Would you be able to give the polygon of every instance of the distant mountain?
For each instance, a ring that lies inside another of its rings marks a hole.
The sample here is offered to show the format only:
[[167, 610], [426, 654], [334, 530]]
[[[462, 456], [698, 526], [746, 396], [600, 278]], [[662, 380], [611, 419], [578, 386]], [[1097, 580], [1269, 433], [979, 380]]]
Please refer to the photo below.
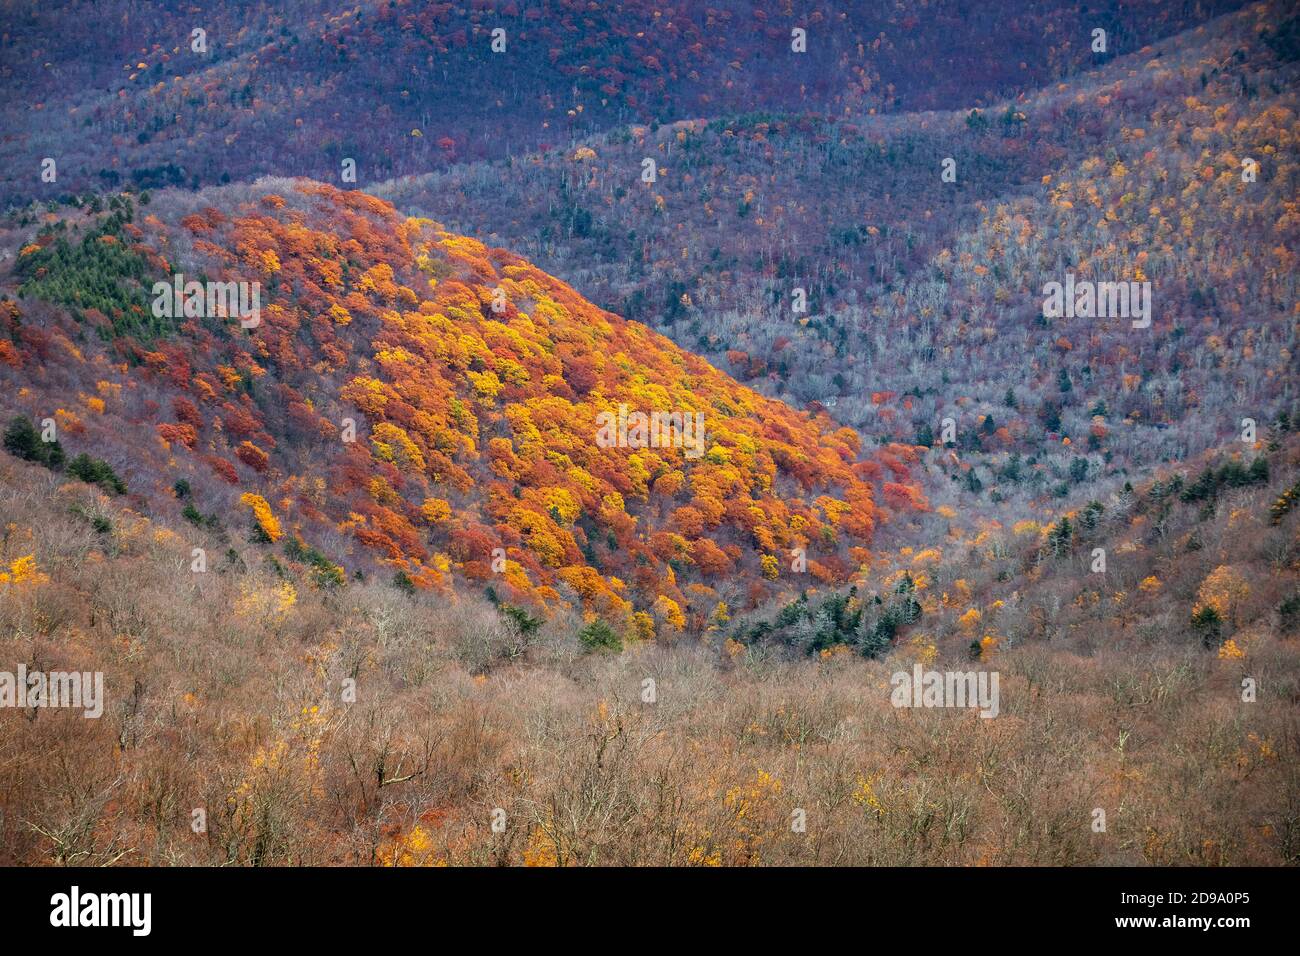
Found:
[[[1241, 6], [1239, 0], [981, 3], [976, 12], [959, 0], [873, 4], [816, 3], [773, 13], [744, 0], [591, 3], [584, 0], [461, 4], [412, 2], [342, 3], [318, 0], [209, 6], [95, 1], [8, 7], [0, 47], [0, 77], [8, 94], [0, 108], [0, 202], [25, 201], [96, 189], [205, 185], [266, 175], [305, 175], [342, 186], [343, 162], [354, 159], [358, 185], [465, 161], [571, 146], [576, 139], [620, 124], [669, 122], [757, 109], [812, 110], [829, 115], [968, 107], [1028, 91]], [[57, 181], [41, 178], [46, 157], [57, 161]], [[1106, 52], [1094, 52], [1093, 30], [1106, 30]], [[795, 29], [805, 30], [806, 53], [795, 52]]]

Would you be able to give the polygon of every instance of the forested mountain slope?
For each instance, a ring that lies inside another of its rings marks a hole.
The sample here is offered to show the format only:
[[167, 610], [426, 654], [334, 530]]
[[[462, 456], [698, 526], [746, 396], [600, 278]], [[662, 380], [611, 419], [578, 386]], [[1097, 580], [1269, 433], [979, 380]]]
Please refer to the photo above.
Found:
[[[797, 550], [803, 570], [822, 582], [846, 581], [885, 515], [926, 507], [909, 475], [910, 445], [862, 452], [856, 433], [758, 395], [642, 326], [596, 308], [519, 257], [398, 214], [377, 198], [304, 181], [263, 181], [255, 186], [159, 194], [138, 210], [129, 196], [64, 211], [9, 233], [15, 253], [0, 349], [5, 412], [52, 424], [65, 443], [107, 462], [143, 507], [189, 510], [194, 519], [248, 527], [334, 578], [386, 564], [404, 586], [450, 590], [454, 577], [515, 603], [580, 605], [631, 635], [699, 627], [721, 602], [751, 605], [780, 589]], [[260, 322], [247, 329], [236, 315], [158, 316], [152, 286], [196, 279], [255, 281], [261, 289]], [[658, 413], [674, 417], [658, 435], [625, 419]]]
[[[1264, 423], [1295, 401], [1296, 276], [1300, 25], [1285, 3], [1259, 3], [1076, 76], [980, 110], [881, 116], [769, 112], [610, 133], [569, 150], [392, 181], [376, 191], [408, 211], [445, 218], [451, 226], [519, 250], [605, 306], [647, 322], [761, 390], [801, 407], [815, 401], [867, 438], [951, 447], [977, 469], [985, 501], [1054, 491], [1070, 475], [1121, 476], [1214, 447], [1237, 434], [1245, 417]], [[1085, 282], [1150, 282], [1151, 327], [1135, 329], [1126, 318], [1044, 317], [1044, 286], [1069, 274]], [[647, 158], [657, 163], [654, 183], [640, 179]], [[942, 439], [943, 419], [952, 419], [956, 440]], [[943, 180], [946, 159], [953, 159], [954, 182]]]

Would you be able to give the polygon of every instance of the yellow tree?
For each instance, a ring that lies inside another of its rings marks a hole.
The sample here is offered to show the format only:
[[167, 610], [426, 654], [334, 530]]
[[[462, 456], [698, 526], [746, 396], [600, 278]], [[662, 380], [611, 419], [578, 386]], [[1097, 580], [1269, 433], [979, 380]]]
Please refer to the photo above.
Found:
[[1213, 570], [1202, 583], [1198, 591], [1194, 614], [1209, 606], [1224, 620], [1235, 626], [1237, 614], [1249, 593], [1249, 586], [1240, 572], [1228, 565], [1221, 565]]

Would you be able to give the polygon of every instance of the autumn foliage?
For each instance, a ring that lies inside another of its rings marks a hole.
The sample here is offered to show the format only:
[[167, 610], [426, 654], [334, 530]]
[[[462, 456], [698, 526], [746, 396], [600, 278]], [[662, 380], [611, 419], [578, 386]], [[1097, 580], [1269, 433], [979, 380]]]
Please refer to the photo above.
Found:
[[[126, 413], [116, 396], [146, 383], [152, 397], [132, 415], [152, 422], [169, 471], [211, 476], [239, 488], [261, 539], [274, 543], [290, 528], [305, 541], [337, 540], [330, 558], [350, 565], [387, 564], [416, 587], [450, 589], [457, 578], [490, 587], [499, 599], [542, 607], [573, 606], [602, 616], [630, 635], [638, 610], [672, 633], [698, 626], [738, 576], [754, 585], [741, 600], [752, 603], [806, 582], [782, 580], [797, 548], [805, 551], [823, 583], [844, 582], [854, 566], [847, 549], [869, 545], [879, 518], [877, 490], [893, 512], [925, 509], [925, 498], [909, 478], [910, 446], [892, 445], [865, 460], [857, 433], [754, 393], [646, 327], [604, 311], [518, 256], [451, 233], [429, 220], [403, 218], [381, 199], [298, 180], [248, 194], [232, 190], [190, 212], [146, 217], [133, 252], [162, 274], [173, 268], [262, 284], [261, 324], [244, 331], [230, 317], [179, 320], [173, 334], [145, 341], [123, 334], [104, 352], [57, 355], [73, 369], [88, 362], [108, 399], [82, 396], [110, 420]], [[599, 415], [619, 410], [703, 417], [699, 447], [637, 439], [611, 444], [597, 440]], [[66, 319], [53, 314], [46, 333], [61, 341], [71, 332]], [[170, 249], [192, 245], [194, 261], [172, 262]], [[109, 361], [113, 352], [132, 356], [134, 372]], [[67, 404], [68, 397], [51, 390], [30, 398]]]

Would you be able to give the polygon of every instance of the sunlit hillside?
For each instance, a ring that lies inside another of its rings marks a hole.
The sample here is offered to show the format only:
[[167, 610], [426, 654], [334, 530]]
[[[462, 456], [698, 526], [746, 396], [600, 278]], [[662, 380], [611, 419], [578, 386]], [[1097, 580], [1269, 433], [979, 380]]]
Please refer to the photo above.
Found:
[[[608, 620], [623, 636], [652, 636], [658, 628], [699, 630], [721, 606], [750, 606], [781, 589], [797, 550], [814, 581], [844, 583], [865, 554], [882, 509], [903, 512], [927, 506], [909, 475], [910, 446], [863, 451], [856, 433], [757, 395], [644, 327], [602, 311], [518, 257], [442, 231], [433, 222], [403, 219], [380, 200], [308, 182], [266, 182], [197, 196], [164, 194], [136, 210], [130, 198], [115, 198], [101, 215], [85, 209], [51, 217], [17, 253], [17, 302], [5, 306], [8, 412], [57, 421], [67, 443], [111, 462], [141, 502], [171, 499], [175, 482], [187, 482], [169, 510], [187, 507], [316, 558], [330, 579], [378, 570], [406, 586], [452, 591], [455, 580], [513, 603], [579, 606]], [[225, 280], [253, 274], [265, 290], [259, 325], [244, 330], [233, 318], [156, 317], [151, 288], [177, 274]], [[676, 409], [681, 426], [656, 447], [652, 435], [618, 434], [617, 418], [661, 409]], [[612, 416], [611, 447], [601, 442], [601, 415]]]

